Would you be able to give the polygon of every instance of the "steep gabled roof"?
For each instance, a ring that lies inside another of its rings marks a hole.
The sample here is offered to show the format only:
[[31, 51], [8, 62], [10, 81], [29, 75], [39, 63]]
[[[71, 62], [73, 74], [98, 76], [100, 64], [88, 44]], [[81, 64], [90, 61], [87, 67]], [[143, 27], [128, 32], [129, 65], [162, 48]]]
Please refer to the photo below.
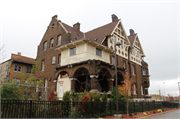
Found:
[[[71, 33], [71, 39], [73, 41], [77, 40], [77, 39], [80, 39], [84, 37], [84, 33], [80, 31], [79, 33], [76, 29], [62, 22], [61, 22], [64, 27], [66, 30]], [[76, 38], [78, 38], [76, 39]]]
[[97, 28], [85, 33], [85, 36], [93, 40], [97, 39], [98, 44], [99, 43], [102, 43], [103, 39], [107, 36], [111, 35], [111, 34], [113, 31], [115, 27], [119, 21], [119, 19], [115, 21], [105, 25]]
[[140, 46], [139, 46], [143, 57], [145, 57], [145, 55], [140, 42], [138, 37], [137, 33], [134, 33], [134, 30], [130, 29], [130, 35], [128, 37], [129, 40], [131, 44], [130, 43], [131, 46], [135, 45], [135, 40], [137, 39], [139, 43]]
[[130, 42], [131, 46], [132, 46], [137, 35], [137, 33], [131, 35], [129, 35], [128, 38]]
[[35, 64], [35, 59], [23, 56], [14, 54], [12, 54], [11, 57], [12, 60], [15, 61], [22, 63], [30, 64], [34, 65], [32, 64]]

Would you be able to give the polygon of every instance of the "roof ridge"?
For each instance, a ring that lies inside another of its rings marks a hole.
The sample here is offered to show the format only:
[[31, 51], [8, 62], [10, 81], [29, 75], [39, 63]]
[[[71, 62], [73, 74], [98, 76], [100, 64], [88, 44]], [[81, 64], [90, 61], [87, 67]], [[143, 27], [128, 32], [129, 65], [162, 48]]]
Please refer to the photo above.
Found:
[[116, 24], [119, 22], [116, 22], [120, 20], [119, 18], [117, 21], [113, 22], [108, 23], [101, 26], [93, 29], [89, 31], [85, 32], [86, 33], [90, 32], [97, 29], [104, 27], [113, 23], [117, 23]]
[[12, 53], [12, 55], [20, 56], [23, 57], [35, 60], [35, 59], [30, 57], [19, 55]]

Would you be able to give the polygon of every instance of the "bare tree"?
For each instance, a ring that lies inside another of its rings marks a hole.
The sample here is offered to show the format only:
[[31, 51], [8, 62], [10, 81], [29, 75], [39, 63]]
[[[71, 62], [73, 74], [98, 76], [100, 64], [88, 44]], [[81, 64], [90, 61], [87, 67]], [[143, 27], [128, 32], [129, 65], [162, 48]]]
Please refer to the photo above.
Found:
[[4, 54], [5, 52], [5, 45], [2, 45], [0, 48], [0, 62], [1, 64], [4, 59], [5, 59], [6, 55]]

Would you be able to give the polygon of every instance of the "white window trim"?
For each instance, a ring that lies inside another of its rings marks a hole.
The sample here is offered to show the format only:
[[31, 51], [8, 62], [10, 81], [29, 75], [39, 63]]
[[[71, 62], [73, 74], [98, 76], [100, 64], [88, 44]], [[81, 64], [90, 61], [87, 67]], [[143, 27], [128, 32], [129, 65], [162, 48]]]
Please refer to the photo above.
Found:
[[[18, 65], [14, 65], [14, 72], [19, 72], [20, 74], [22, 70], [22, 66]], [[15, 71], [15, 67], [17, 66], [17, 71]], [[21, 67], [20, 70], [21, 71], [18, 71], [19, 67]]]
[[56, 56], [53, 56], [52, 59], [52, 64], [55, 64], [56, 60]]
[[45, 41], [43, 45], [43, 51], [46, 51], [47, 49], [47, 41]]
[[45, 69], [45, 60], [42, 60], [42, 65], [41, 69], [42, 67], [41, 71], [44, 71]]
[[143, 93], [143, 86], [141, 84], [141, 95], [145, 95]]
[[50, 41], [50, 48], [53, 48], [54, 41], [53, 37]]
[[58, 36], [58, 41], [57, 45], [61, 45], [61, 35]]

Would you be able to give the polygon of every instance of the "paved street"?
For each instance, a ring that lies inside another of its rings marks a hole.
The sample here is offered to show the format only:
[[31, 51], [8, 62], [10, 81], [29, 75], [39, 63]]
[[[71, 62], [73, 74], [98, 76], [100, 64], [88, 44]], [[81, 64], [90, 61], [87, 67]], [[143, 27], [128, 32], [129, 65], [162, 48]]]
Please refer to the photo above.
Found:
[[148, 119], [180, 119], [180, 110], [176, 110], [174, 111], [168, 112], [164, 114], [162, 114]]

